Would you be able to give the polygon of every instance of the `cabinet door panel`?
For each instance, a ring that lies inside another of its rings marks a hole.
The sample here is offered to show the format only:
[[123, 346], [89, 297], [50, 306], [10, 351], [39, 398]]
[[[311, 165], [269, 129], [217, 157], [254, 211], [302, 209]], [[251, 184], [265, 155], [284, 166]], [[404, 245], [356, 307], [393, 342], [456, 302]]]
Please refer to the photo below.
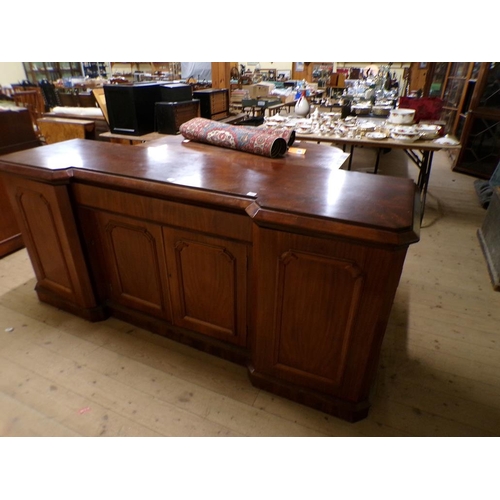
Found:
[[169, 267], [174, 324], [239, 345], [246, 345], [246, 281], [247, 254], [246, 245], [228, 240], [164, 228], [164, 237], [167, 247], [167, 260]]
[[66, 186], [55, 186], [19, 178], [15, 176], [7, 175], [3, 177], [13, 209], [18, 212], [24, 240], [31, 258], [37, 279], [37, 290], [39, 294], [50, 292], [53, 301], [63, 300], [66, 304], [77, 308], [80, 314], [86, 314], [97, 305], [88, 274], [84, 257], [81, 251], [79, 235], [76, 230]]
[[353, 321], [357, 312], [363, 279], [360, 269], [352, 262], [346, 260], [321, 256], [315, 254], [295, 251], [287, 251], [278, 258], [278, 275], [276, 293], [276, 301], [277, 311], [274, 330], [275, 337], [274, 354], [274, 366], [279, 370], [308, 374], [339, 384], [344, 369], [346, 348], [352, 329]]
[[300, 235], [294, 235], [259, 228], [254, 239], [254, 260], [259, 262], [259, 268], [255, 275], [256, 325], [252, 340], [253, 366], [258, 376], [274, 378], [347, 399], [360, 401], [368, 396], [371, 377], [375, 371], [380, 347], [404, 260], [405, 250], [392, 251], [339, 240], [328, 240]]
[[167, 271], [165, 263], [161, 227], [141, 221], [107, 214], [100, 214], [101, 228], [103, 234], [105, 258], [107, 262], [110, 291], [110, 297], [123, 305], [160, 317], [170, 319], [168, 298]]

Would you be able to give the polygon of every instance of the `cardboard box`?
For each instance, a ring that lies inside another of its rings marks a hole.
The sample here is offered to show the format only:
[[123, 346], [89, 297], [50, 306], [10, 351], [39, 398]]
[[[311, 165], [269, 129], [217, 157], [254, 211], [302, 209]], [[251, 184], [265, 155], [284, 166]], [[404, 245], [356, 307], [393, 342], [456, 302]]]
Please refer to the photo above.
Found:
[[285, 96], [280, 96], [280, 99], [282, 103], [292, 102], [295, 101], [295, 94], [289, 94]]
[[270, 87], [269, 85], [257, 84], [253, 84], [248, 87], [249, 93], [249, 95], [251, 99], [255, 99], [268, 96], [270, 91]]

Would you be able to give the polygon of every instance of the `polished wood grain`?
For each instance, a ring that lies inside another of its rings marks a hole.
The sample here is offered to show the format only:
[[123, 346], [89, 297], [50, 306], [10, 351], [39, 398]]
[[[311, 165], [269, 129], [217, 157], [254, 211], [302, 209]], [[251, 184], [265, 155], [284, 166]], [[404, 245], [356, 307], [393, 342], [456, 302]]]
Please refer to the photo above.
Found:
[[32, 123], [29, 111], [24, 108], [13, 108], [0, 110], [0, 155], [40, 146], [41, 142], [37, 137]]
[[[39, 146], [41, 144], [35, 133], [28, 109], [22, 108], [18, 109], [15, 108], [11, 109], [0, 110], [0, 155], [21, 150]], [[0, 177], [0, 258], [23, 247], [24, 244], [18, 223], [12, 206], [8, 198], [2, 179]]]
[[[388, 250], [335, 239], [329, 240], [257, 228], [254, 237], [255, 259], [260, 264], [254, 275], [256, 286], [256, 327], [251, 376], [255, 383], [298, 401], [305, 401], [304, 391], [298, 388], [308, 387], [318, 393], [317, 404], [334, 415], [339, 399], [351, 403], [351, 418], [355, 420], [366, 415], [369, 393], [381, 344], [406, 253], [406, 249]], [[350, 405], [344, 404], [338, 416]], [[314, 399], [310, 392], [306, 397]], [[363, 411], [357, 412], [361, 404]]]
[[164, 251], [162, 234], [159, 226], [142, 221], [138, 221], [111, 214], [99, 213], [99, 224], [92, 229], [98, 230], [103, 239], [94, 243], [101, 244], [105, 260], [105, 274], [108, 280], [109, 298], [128, 307], [141, 310], [149, 314], [170, 320], [170, 303], [166, 285], [167, 271], [163, 257]]
[[11, 203], [14, 209], [37, 276], [37, 292], [40, 299], [59, 307], [65, 307], [89, 319], [99, 319], [103, 318], [95, 299], [69, 197], [66, 188], [62, 186], [53, 186], [5, 174], [4, 178]]
[[174, 323], [182, 327], [242, 346], [246, 346], [247, 323], [247, 246], [241, 243], [189, 232], [163, 228], [169, 267], [169, 274], [174, 315]]
[[[412, 180], [339, 171], [336, 158], [344, 154], [336, 149], [312, 144], [304, 154], [272, 159], [192, 142], [175, 137], [147, 149], [75, 140], [44, 147], [38, 154], [23, 152], [1, 158], [0, 169], [24, 214], [24, 226], [37, 277], [39, 298], [52, 304], [40, 291], [45, 290], [70, 304], [66, 309], [89, 318], [96, 309], [163, 335], [246, 365], [253, 384], [353, 422], [366, 417], [382, 341], [408, 246], [419, 239], [419, 207], [416, 187]], [[58, 249], [51, 258], [49, 246]]]

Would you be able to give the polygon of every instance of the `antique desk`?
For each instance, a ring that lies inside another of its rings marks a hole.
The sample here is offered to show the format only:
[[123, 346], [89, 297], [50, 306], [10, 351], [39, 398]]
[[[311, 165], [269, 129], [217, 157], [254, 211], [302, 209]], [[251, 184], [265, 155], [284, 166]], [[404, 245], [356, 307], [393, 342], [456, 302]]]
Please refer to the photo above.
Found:
[[40, 300], [95, 322], [110, 315], [248, 367], [251, 384], [350, 421], [362, 419], [368, 414], [370, 390], [375, 378], [381, 345], [408, 247], [419, 240], [419, 195], [412, 180], [338, 170], [348, 157], [337, 149], [310, 143], [305, 153], [274, 159], [187, 141], [180, 136], [167, 136], [145, 148], [78, 139], [0, 157], [0, 175], [19, 214], [22, 231], [37, 279], [36, 292]]

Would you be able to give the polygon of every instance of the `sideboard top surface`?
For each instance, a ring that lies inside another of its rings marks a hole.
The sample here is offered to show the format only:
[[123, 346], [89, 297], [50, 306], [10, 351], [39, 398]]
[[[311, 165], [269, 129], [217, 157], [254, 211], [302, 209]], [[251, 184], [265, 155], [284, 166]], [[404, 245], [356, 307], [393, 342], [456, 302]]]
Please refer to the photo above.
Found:
[[0, 170], [50, 182], [56, 179], [71, 179], [77, 181], [86, 174], [97, 175], [104, 184], [120, 189], [130, 185], [130, 181], [141, 181], [142, 186], [168, 185], [181, 189], [201, 190], [206, 195], [236, 197], [248, 200], [248, 204], [256, 202], [261, 209], [328, 221], [341, 222], [398, 233], [414, 233], [415, 207], [415, 183], [409, 179], [338, 170], [348, 156], [335, 148], [311, 143], [306, 145], [305, 155], [288, 154], [283, 158], [274, 159], [185, 140], [180, 136], [167, 136], [156, 144], [151, 143], [149, 148], [77, 139], [5, 155], [0, 157]]

